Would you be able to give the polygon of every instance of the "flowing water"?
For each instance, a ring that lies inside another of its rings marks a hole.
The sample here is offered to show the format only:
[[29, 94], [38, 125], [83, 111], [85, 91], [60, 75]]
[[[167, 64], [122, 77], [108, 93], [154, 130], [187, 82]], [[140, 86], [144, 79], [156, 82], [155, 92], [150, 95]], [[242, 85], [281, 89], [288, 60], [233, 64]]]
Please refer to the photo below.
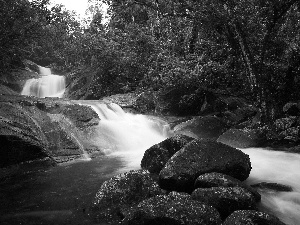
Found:
[[3, 176], [0, 176], [0, 224], [12, 225], [13, 224], [51, 224], [55, 225], [70, 224], [74, 225], [78, 224], [85, 225], [94, 224], [93, 220], [89, 217], [89, 207], [92, 202], [95, 195], [103, 182], [113, 176], [131, 169], [139, 169], [142, 157], [145, 150], [151, 146], [167, 138], [170, 134], [169, 127], [166, 122], [154, 117], [125, 113], [118, 105], [111, 103], [105, 103], [97, 101], [74, 101], [78, 103], [91, 106], [98, 114], [101, 119], [100, 123], [97, 128], [90, 141], [102, 151], [104, 155], [88, 160], [79, 160], [71, 163], [67, 163], [54, 167], [47, 167], [37, 166], [33, 163], [25, 164], [11, 168], [7, 171], [1, 171]]
[[243, 149], [244, 152], [250, 156], [252, 167], [250, 176], [245, 183], [252, 184], [256, 184], [262, 182], [277, 183], [291, 186], [293, 188], [293, 192], [283, 192], [265, 191], [261, 191], [262, 197], [261, 208], [273, 214], [274, 214], [287, 224], [292, 225], [300, 225], [300, 155], [298, 154], [289, 153], [256, 148], [249, 149]]
[[23, 95], [34, 96], [43, 98], [46, 97], [59, 97], [59, 98], [63, 97], [63, 95], [65, 91], [65, 78], [64, 76], [54, 75], [51, 73], [51, 68], [39, 67], [39, 72], [40, 78], [36, 79], [34, 78], [27, 80], [25, 84], [21, 93]]
[[[97, 191], [103, 182], [116, 174], [133, 169], [140, 169], [140, 162], [144, 152], [149, 147], [163, 140], [172, 134], [166, 123], [154, 117], [125, 113], [117, 104], [106, 104], [95, 101], [81, 101], [77, 103], [91, 106], [98, 114], [101, 119], [100, 123], [92, 138], [91, 142], [102, 150], [104, 154], [89, 161], [78, 161], [71, 163], [67, 163], [54, 167], [37, 166], [33, 163], [20, 165], [7, 171], [1, 171], [0, 175], [0, 223], [9, 225], [18, 224], [45, 224], [49, 225], [76, 224], [87, 225], [95, 223], [90, 219], [88, 209]], [[257, 148], [241, 149], [251, 158], [252, 168], [250, 176], [245, 182], [249, 184], [255, 184], [261, 182], [275, 182], [286, 185], [293, 187], [293, 192], [260, 191], [262, 195], [261, 209], [277, 216], [285, 223], [291, 225], [300, 225], [300, 155]], [[43, 81], [31, 81], [23, 88], [30, 90], [27, 94], [45, 97], [46, 93], [50, 93], [48, 83]], [[55, 95], [65, 88], [58, 87]], [[41, 69], [41, 73], [46, 74], [50, 71]], [[54, 84], [59, 86], [60, 81]]]

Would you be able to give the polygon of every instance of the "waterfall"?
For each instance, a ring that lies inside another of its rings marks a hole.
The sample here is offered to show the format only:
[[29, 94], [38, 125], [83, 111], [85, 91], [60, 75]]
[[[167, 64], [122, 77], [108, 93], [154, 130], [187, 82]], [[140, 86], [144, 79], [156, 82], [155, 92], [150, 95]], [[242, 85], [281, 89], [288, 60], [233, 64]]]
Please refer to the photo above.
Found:
[[300, 155], [298, 154], [289, 153], [278, 151], [273, 151], [256, 148], [249, 149], [242, 149], [242, 151], [249, 155], [251, 160], [252, 168], [250, 176], [246, 181], [247, 184], [256, 184], [262, 182], [277, 183], [291, 186], [294, 190], [291, 192], [286, 192], [264, 191], [261, 192], [262, 198], [261, 207], [280, 218], [284, 223], [291, 225], [298, 225], [300, 221], [300, 162]]
[[46, 97], [59, 97], [59, 98], [63, 97], [63, 96], [65, 89], [65, 78], [62, 76], [57, 75], [53, 75], [50, 68], [40, 67], [39, 68], [39, 72], [40, 78], [36, 79], [34, 78], [27, 80], [25, 84], [21, 93], [23, 95], [34, 96], [43, 98]]
[[131, 169], [140, 167], [140, 163], [144, 153], [144, 151], [153, 145], [158, 143], [170, 136], [170, 129], [167, 123], [157, 118], [143, 115], [127, 113], [118, 105], [113, 103], [100, 103], [96, 101], [84, 101], [84, 104], [91, 106], [98, 114], [101, 120], [94, 134], [94, 144], [100, 147], [107, 155], [121, 157], [126, 164]]

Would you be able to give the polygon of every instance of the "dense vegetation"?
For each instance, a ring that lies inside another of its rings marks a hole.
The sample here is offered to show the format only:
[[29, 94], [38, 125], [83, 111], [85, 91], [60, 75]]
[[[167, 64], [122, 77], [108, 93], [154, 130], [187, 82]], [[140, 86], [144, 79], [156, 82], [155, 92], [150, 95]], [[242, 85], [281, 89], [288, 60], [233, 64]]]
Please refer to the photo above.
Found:
[[[176, 94], [177, 103], [183, 107], [187, 105], [199, 104], [199, 96], [204, 88], [239, 96], [246, 97], [259, 107], [266, 121], [271, 121], [278, 116], [282, 107], [286, 102], [300, 100], [300, 0], [294, 0], [171, 0], [90, 0], [90, 12], [93, 18], [84, 26], [76, 20], [74, 13], [67, 11], [61, 6], [56, 6], [51, 9], [47, 8], [48, 0], [38, 0], [32, 1], [24, 0], [8, 1], [0, 0], [1, 25], [0, 39], [2, 44], [0, 53], [1, 57], [0, 67], [2, 76], [18, 66], [23, 59], [28, 59], [45, 66], [50, 66], [65, 72], [78, 71], [69, 77], [75, 80], [86, 79], [86, 97], [96, 99], [110, 94], [149, 90], [153, 92]], [[103, 16], [99, 7], [95, 7], [96, 3], [109, 5], [109, 22], [103, 26]]]

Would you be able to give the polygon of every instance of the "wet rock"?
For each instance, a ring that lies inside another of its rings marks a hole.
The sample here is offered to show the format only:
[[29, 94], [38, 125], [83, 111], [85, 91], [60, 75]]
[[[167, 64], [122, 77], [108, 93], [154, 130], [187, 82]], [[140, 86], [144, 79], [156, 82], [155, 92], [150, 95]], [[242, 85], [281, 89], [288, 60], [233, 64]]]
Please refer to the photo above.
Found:
[[251, 170], [251, 163], [248, 155], [237, 149], [231, 147], [224, 144], [209, 140], [194, 140], [173, 155], [159, 174], [159, 183], [162, 188], [168, 190], [182, 191], [191, 192], [194, 187], [194, 183], [198, 176], [205, 173], [216, 172], [226, 174], [242, 181], [248, 178]]
[[294, 189], [290, 186], [282, 184], [274, 183], [262, 182], [260, 183], [251, 185], [251, 187], [261, 189], [281, 192], [292, 192], [293, 190]]
[[214, 207], [218, 210], [220, 214], [223, 219], [230, 215], [232, 213], [237, 210], [252, 210], [256, 209], [256, 203], [253, 195], [247, 190], [241, 187], [215, 187], [211, 188], [199, 188], [193, 191], [191, 195], [192, 199], [202, 202], [206, 204]]
[[59, 112], [60, 113], [64, 115], [68, 118], [73, 122], [75, 126], [81, 129], [93, 126], [98, 125], [100, 120], [97, 114], [91, 107], [82, 105], [74, 104], [72, 105], [67, 105], [63, 107], [62, 108]]
[[230, 216], [226, 218], [222, 225], [285, 225], [285, 223], [281, 222], [278, 218], [272, 215], [266, 213], [253, 210], [240, 210], [233, 212]]
[[259, 133], [256, 129], [229, 129], [218, 138], [217, 141], [235, 148], [244, 148], [255, 147], [260, 146], [260, 145], [262, 141], [261, 137]]
[[19, 163], [23, 161], [31, 160], [46, 156], [46, 152], [47, 144], [46, 138], [42, 132], [35, 120], [31, 117], [29, 112], [18, 105], [14, 105], [9, 103], [0, 102], [0, 138], [1, 142], [0, 149], [0, 167], [8, 166], [9, 165]]
[[254, 197], [257, 202], [261, 200], [261, 195], [254, 189], [247, 185], [243, 183], [239, 180], [227, 175], [219, 173], [208, 173], [201, 175], [196, 179], [194, 189], [200, 188], [204, 188], [219, 187], [241, 187], [247, 190], [252, 193]]
[[42, 99], [24, 96], [20, 96], [0, 95], [0, 138], [3, 144], [0, 148], [1, 160], [1, 167], [26, 161], [48, 157], [57, 162], [65, 162], [82, 156], [84, 147], [80, 142], [87, 128], [94, 126], [99, 120], [98, 116], [90, 107], [86, 107], [70, 103], [61, 99], [56, 99], [50, 98]]
[[156, 97], [157, 93], [152, 91], [148, 91], [144, 92], [140, 93], [142, 94], [137, 95], [135, 100], [133, 106], [136, 111], [140, 113], [146, 114], [155, 112], [156, 102]]
[[279, 139], [282, 139], [291, 141], [295, 142], [299, 141], [299, 127], [300, 129], [299, 125], [298, 127], [291, 127], [279, 133]]
[[18, 95], [18, 93], [8, 87], [4, 85], [0, 84], [0, 95]]
[[97, 193], [93, 205], [92, 209], [96, 214], [98, 218], [104, 219], [108, 221], [118, 221], [122, 219], [126, 215], [129, 208], [136, 205], [140, 202], [148, 198], [165, 193], [159, 187], [157, 183], [152, 179], [149, 172], [145, 170], [140, 170], [138, 171], [132, 171], [122, 174], [115, 176], [109, 180], [104, 182]]
[[178, 151], [188, 143], [193, 140], [195, 139], [184, 135], [176, 135], [174, 136], [169, 138], [153, 146], [146, 150], [143, 157], [141, 162], [141, 166], [143, 169], [147, 169], [149, 172], [158, 174], [165, 165], [168, 160]]
[[177, 134], [183, 134], [191, 137], [198, 138], [204, 138], [204, 139], [208, 138], [213, 140], [217, 140], [217, 139], [226, 129], [226, 125], [220, 118], [213, 116], [207, 116], [203, 117], [196, 117], [193, 119], [189, 120], [174, 127], [174, 132]]
[[295, 122], [297, 121], [297, 117], [293, 116], [289, 116], [291, 117], [281, 118], [276, 120], [274, 126], [275, 124], [275, 129], [278, 131], [283, 131], [287, 129], [292, 127]]
[[221, 224], [220, 216], [216, 209], [201, 202], [197, 201], [191, 199], [190, 196], [178, 194], [172, 194], [167, 196], [163, 195], [156, 196], [143, 201], [128, 214], [124, 219], [122, 223], [124, 225], [156, 225], [160, 224], [169, 225], [216, 225]]
[[283, 110], [284, 113], [291, 116], [300, 116], [300, 103], [288, 103], [284, 105]]

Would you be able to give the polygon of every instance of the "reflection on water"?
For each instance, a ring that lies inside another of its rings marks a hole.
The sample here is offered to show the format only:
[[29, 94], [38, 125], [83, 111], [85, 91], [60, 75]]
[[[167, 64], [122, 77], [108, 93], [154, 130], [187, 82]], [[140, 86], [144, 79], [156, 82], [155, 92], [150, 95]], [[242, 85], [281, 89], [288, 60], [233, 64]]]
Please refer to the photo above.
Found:
[[39, 169], [35, 167], [25, 169], [21, 167], [5, 178], [2, 177], [0, 184], [0, 224], [12, 225], [15, 224], [53, 224], [57, 225], [64, 224], [80, 224], [85, 225], [94, 223], [89, 216], [89, 207], [96, 193], [103, 182], [109, 178], [119, 173], [119, 170], [126, 166], [124, 163], [117, 158], [109, 157], [103, 157], [87, 161], [79, 161], [75, 163], [69, 163], [55, 167]]
[[78, 161], [74, 163], [70, 163], [51, 168], [44, 168], [37, 171], [35, 167], [33, 170], [21, 168], [12, 175], [0, 181], [0, 200], [2, 204], [0, 207], [0, 223], [9, 225], [16, 224], [53, 224], [57, 225], [64, 224], [78, 224], [85, 225], [94, 223], [89, 216], [89, 207], [92, 202], [95, 195], [103, 182], [113, 176], [131, 169], [139, 169], [142, 157], [145, 150], [151, 146], [167, 138], [169, 129], [166, 123], [155, 118], [151, 118], [141, 115], [135, 115], [124, 112], [120, 107], [115, 104], [100, 104], [96, 101], [83, 102], [92, 106], [97, 112], [101, 119], [100, 123], [89, 141], [100, 149], [106, 155], [99, 158], [95, 158], [89, 161]]
[[275, 192], [265, 190], [261, 192], [262, 196], [262, 200], [261, 207], [269, 212], [274, 214], [287, 224], [292, 225], [300, 225], [300, 155], [298, 154], [287, 153], [278, 151], [271, 151], [254, 148], [249, 149], [242, 149], [242, 151], [249, 155], [251, 160], [252, 168], [250, 176], [245, 183], [254, 184], [261, 182], [277, 183], [291, 186], [293, 188], [293, 192]]

